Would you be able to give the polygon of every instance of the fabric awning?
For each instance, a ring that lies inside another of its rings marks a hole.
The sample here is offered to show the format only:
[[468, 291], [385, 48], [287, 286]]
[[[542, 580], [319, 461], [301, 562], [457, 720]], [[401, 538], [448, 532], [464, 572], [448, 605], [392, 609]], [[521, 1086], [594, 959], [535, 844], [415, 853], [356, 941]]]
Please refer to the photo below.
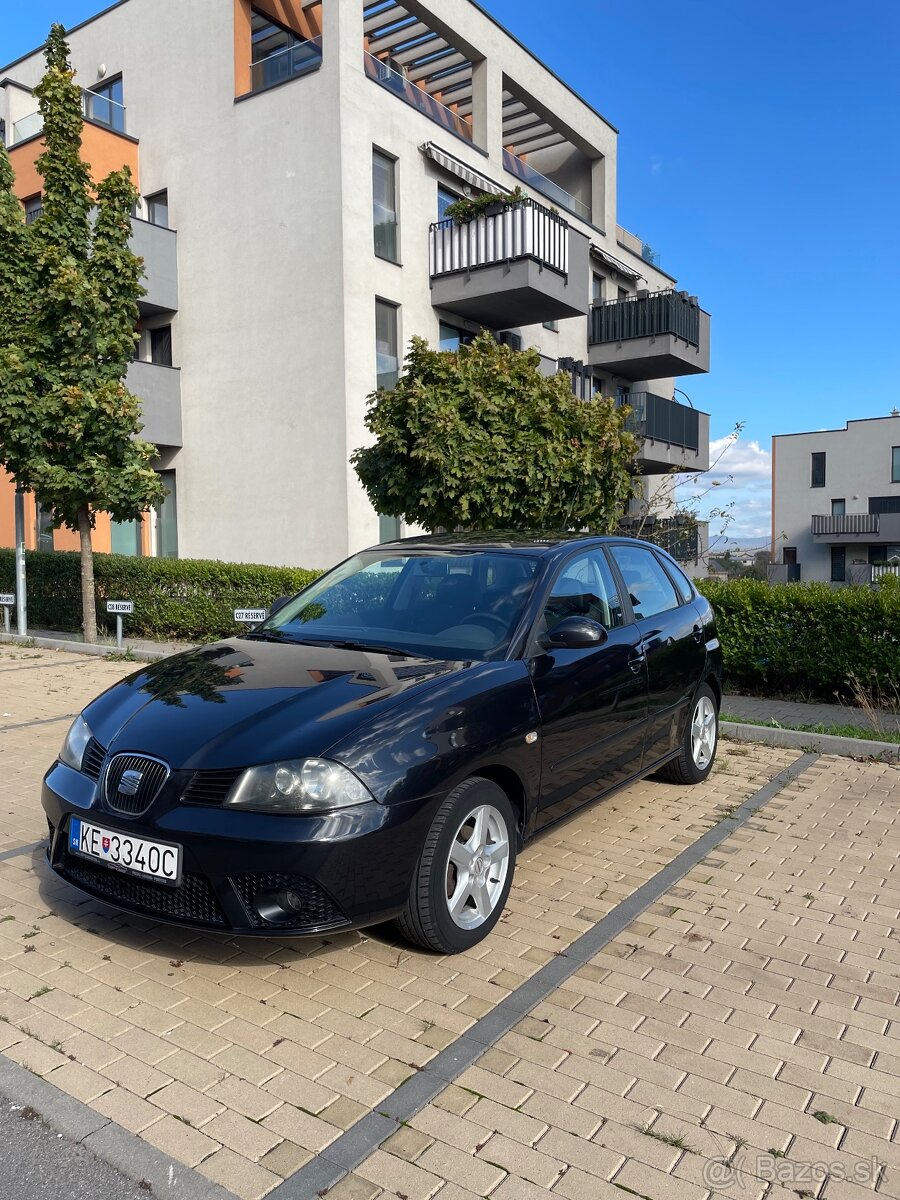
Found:
[[630, 279], [635, 280], [643, 278], [641, 274], [621, 261], [616, 258], [594, 243], [592, 243], [590, 248], [592, 257], [597, 258], [619, 274]]
[[443, 150], [432, 142], [426, 142], [420, 148], [421, 152], [445, 170], [481, 191], [489, 193], [502, 193], [509, 190], [502, 185], [476, 171], [450, 153]]

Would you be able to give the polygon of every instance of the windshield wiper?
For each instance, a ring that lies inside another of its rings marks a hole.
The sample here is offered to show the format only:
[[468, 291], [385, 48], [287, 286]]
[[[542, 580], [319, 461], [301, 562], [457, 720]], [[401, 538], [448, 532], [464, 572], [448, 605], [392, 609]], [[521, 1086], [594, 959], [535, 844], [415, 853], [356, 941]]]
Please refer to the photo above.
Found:
[[282, 630], [256, 630], [238, 635], [247, 640], [261, 640], [279, 643], [287, 641], [292, 642], [297, 641]]
[[409, 650], [373, 642], [367, 642], [352, 640], [329, 640], [315, 643], [348, 650], [363, 651], [408, 657], [417, 657]]

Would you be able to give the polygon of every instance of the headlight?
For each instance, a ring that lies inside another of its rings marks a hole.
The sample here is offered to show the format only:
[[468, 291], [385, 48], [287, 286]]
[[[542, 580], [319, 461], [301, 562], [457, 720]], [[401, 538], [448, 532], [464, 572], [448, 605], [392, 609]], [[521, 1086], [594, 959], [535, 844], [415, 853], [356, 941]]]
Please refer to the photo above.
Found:
[[67, 734], [59, 755], [60, 761], [78, 771], [82, 768], [83, 757], [88, 744], [92, 737], [91, 731], [83, 717], [79, 715], [72, 724]]
[[310, 814], [341, 809], [373, 800], [371, 793], [351, 771], [337, 763], [315, 758], [309, 758], [275, 763], [249, 768], [238, 779], [225, 801], [226, 806], [258, 811], [300, 814]]

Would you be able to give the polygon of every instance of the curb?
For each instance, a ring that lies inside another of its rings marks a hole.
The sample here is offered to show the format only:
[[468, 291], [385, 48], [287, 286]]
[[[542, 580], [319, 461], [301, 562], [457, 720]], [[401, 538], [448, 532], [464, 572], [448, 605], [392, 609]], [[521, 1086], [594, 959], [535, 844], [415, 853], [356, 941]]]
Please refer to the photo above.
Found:
[[32, 1107], [45, 1124], [57, 1133], [85, 1147], [96, 1157], [138, 1184], [150, 1183], [152, 1196], [167, 1200], [237, 1200], [234, 1194], [155, 1148], [149, 1143], [33, 1073], [0, 1054], [0, 1094], [13, 1104]]
[[165, 650], [151, 651], [136, 648], [125, 642], [122, 652], [114, 645], [94, 644], [40, 636], [22, 638], [17, 634], [0, 633], [0, 644], [8, 644], [28, 648], [37, 648], [105, 657], [110, 654], [130, 653], [136, 660], [151, 662], [170, 656], [170, 652]]
[[821, 753], [853, 758], [870, 758], [885, 762], [900, 762], [900, 743], [882, 742], [875, 740], [861, 739], [790, 729], [722, 721], [719, 726], [723, 737], [739, 742], [756, 742], [778, 747], [796, 749], [813, 749]]

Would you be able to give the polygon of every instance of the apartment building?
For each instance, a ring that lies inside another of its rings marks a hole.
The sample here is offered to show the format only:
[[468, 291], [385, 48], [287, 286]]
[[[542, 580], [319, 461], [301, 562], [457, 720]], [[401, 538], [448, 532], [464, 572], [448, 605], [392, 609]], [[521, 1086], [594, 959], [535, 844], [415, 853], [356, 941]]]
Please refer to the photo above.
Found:
[[895, 408], [889, 416], [848, 421], [843, 429], [773, 436], [772, 443], [773, 483], [773, 562], [769, 577], [776, 582], [829, 581], [835, 584], [868, 583], [887, 573], [900, 575], [900, 412]]
[[[659, 264], [649, 246], [617, 223], [616, 129], [471, 0], [121, 0], [70, 32], [71, 55], [84, 95], [84, 152], [96, 176], [128, 162], [144, 198], [134, 226], [134, 247], [145, 259], [147, 294], [141, 302], [141, 342], [127, 381], [142, 401], [146, 437], [159, 447], [157, 464], [171, 493], [162, 510], [131, 526], [98, 525], [98, 547], [120, 551], [320, 566], [397, 531], [397, 522], [374, 513], [349, 464], [350, 453], [368, 440], [364, 417], [368, 393], [395, 382], [412, 335], [451, 350], [486, 328], [515, 347], [537, 347], [547, 372], [565, 371], [586, 401], [598, 391], [631, 404], [643, 475], [708, 467], [709, 416], [676, 401], [677, 377], [709, 370], [709, 315]], [[40, 181], [33, 172], [42, 137], [32, 91], [44, 68], [36, 50], [0, 70], [0, 116], [27, 219], [40, 219]], [[528, 198], [459, 226], [443, 215], [453, 200], [519, 188]], [[67, 534], [49, 531], [38, 500], [30, 500], [29, 523], [34, 545], [69, 546]], [[11, 543], [11, 488], [0, 485], [0, 545]]]

